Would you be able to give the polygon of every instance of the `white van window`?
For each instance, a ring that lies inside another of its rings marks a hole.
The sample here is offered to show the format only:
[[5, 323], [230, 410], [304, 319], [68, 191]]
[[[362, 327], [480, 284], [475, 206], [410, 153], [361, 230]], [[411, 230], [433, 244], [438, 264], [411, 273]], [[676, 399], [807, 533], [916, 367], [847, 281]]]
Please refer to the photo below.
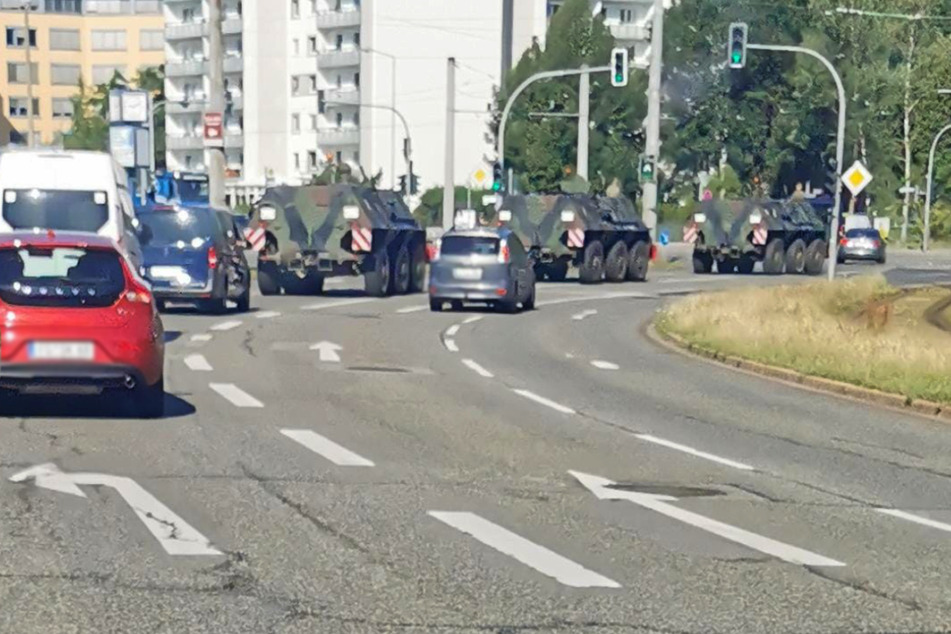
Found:
[[105, 191], [46, 190], [34, 189], [12, 190], [8, 189], [3, 191], [2, 214], [5, 221], [14, 229], [31, 229], [36, 228], [71, 231], [97, 232], [109, 220], [108, 199]]

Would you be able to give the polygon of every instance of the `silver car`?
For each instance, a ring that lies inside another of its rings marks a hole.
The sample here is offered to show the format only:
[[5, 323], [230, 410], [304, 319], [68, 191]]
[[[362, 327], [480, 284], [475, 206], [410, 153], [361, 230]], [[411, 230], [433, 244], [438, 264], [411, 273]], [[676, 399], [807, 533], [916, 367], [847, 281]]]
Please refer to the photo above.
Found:
[[429, 287], [431, 311], [441, 311], [447, 300], [456, 311], [462, 308], [464, 302], [484, 303], [506, 312], [517, 312], [519, 305], [526, 310], [534, 309], [536, 283], [532, 259], [518, 238], [508, 229], [476, 228], [464, 230], [453, 229], [444, 234], [433, 248]]
[[878, 230], [873, 228], [857, 228], [848, 230], [840, 240], [837, 260], [841, 263], [851, 260], [871, 260], [883, 265], [886, 261], [886, 246]]

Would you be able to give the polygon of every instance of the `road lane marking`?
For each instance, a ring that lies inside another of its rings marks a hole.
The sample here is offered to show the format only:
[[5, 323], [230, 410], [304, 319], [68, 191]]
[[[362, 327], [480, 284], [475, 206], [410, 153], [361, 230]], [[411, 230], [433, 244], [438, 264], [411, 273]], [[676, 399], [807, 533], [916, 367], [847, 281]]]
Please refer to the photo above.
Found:
[[356, 299], [342, 300], [308, 305], [301, 307], [301, 310], [319, 310], [331, 308], [348, 306], [366, 303], [374, 301], [374, 298], [358, 298]]
[[602, 477], [574, 471], [567, 472], [574, 477], [600, 500], [624, 500], [703, 530], [747, 547], [791, 563], [807, 566], [840, 567], [846, 564], [823, 556], [713, 519], [684, 509], [672, 504], [678, 498], [671, 496], [625, 490], [613, 488], [617, 483]]
[[188, 368], [194, 371], [213, 371], [212, 367], [202, 354], [193, 354], [184, 358], [184, 362]]
[[470, 324], [475, 323], [482, 320], [484, 316], [480, 316], [476, 315], [478, 316], [473, 316], [466, 318], [463, 322], [463, 324]]
[[231, 330], [238, 327], [242, 325], [242, 321], [235, 320], [229, 321], [221, 322], [210, 327], [210, 329], [216, 331], [226, 331]]
[[494, 378], [494, 375], [476, 362], [471, 359], [462, 359], [462, 363], [474, 371], [481, 376], [485, 378]]
[[311, 345], [309, 350], [315, 350], [319, 351], [319, 361], [324, 362], [339, 363], [341, 359], [338, 353], [343, 349], [342, 346], [332, 342], [322, 341], [321, 342]]
[[903, 519], [922, 525], [948, 532], [951, 532], [951, 524], [944, 523], [896, 509], [877, 508], [877, 511], [884, 514]]
[[430, 307], [427, 305], [419, 305], [417, 306], [413, 306], [402, 308], [397, 310], [396, 313], [401, 314], [406, 314], [423, 311], [428, 309]]
[[339, 466], [363, 466], [370, 467], [375, 466], [373, 462], [310, 430], [296, 429], [281, 429], [280, 433], [321, 456]]
[[256, 399], [233, 384], [210, 383], [209, 387], [237, 407], [248, 408], [260, 408], [264, 407], [263, 403]]
[[514, 392], [524, 397], [562, 413], [572, 415], [577, 413], [573, 409], [566, 407], [544, 397], [538, 395], [530, 391], [521, 389], [515, 389]]
[[445, 336], [450, 338], [455, 336], [458, 332], [461, 326], [457, 324], [449, 327], [445, 332]]
[[191, 341], [198, 342], [206, 342], [212, 340], [213, 335], [204, 333], [206, 334], [196, 334], [191, 336]]
[[276, 311], [263, 311], [265, 312], [256, 313], [255, 316], [258, 319], [268, 319], [275, 318], [281, 315], [281, 313]]
[[636, 437], [645, 441], [673, 449], [698, 457], [739, 469], [750, 471], [755, 469], [752, 466], [708, 453], [680, 444], [648, 434], [635, 434]]
[[460, 352], [458, 347], [453, 339], [444, 339], [443, 342], [446, 348], [451, 352]]
[[558, 554], [551, 550], [526, 539], [473, 513], [461, 512], [429, 511], [430, 516], [470, 536], [493, 549], [512, 558], [546, 576], [551, 577], [564, 585], [581, 588], [593, 587], [620, 588], [620, 584], [588, 569]]
[[604, 370], [619, 370], [620, 366], [614, 363], [609, 362], [600, 360], [593, 360], [589, 363], [596, 368]]
[[572, 316], [572, 320], [580, 321], [585, 319], [588, 317], [596, 315], [598, 312], [597, 310], [589, 309], [590, 310], [585, 310]]

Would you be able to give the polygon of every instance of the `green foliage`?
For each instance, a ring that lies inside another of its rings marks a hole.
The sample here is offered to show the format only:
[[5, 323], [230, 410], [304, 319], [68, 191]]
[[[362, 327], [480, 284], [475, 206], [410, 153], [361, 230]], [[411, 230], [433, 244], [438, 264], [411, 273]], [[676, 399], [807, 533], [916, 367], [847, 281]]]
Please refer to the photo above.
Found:
[[[423, 227], [442, 226], [442, 211], [443, 187], [435, 187], [425, 191], [421, 197], [419, 206], [413, 210], [413, 215]], [[482, 204], [482, 196], [493, 194], [490, 190], [469, 190], [465, 187], [457, 186], [454, 191], [454, 210], [465, 209], [471, 191], [471, 208], [476, 210], [480, 218], [486, 217], [492, 209]]]

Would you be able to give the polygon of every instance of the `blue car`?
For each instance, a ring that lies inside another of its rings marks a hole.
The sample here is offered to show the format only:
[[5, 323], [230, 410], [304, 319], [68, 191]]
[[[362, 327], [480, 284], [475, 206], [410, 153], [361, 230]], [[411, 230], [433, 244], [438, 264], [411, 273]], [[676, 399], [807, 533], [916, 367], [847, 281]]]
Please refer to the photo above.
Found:
[[143, 256], [143, 273], [150, 282], [160, 308], [169, 302], [194, 304], [201, 310], [217, 313], [226, 312], [228, 300], [235, 302], [239, 311], [247, 311], [250, 307], [251, 273], [243, 248], [243, 240], [230, 213], [208, 207], [186, 207], [156, 204], [141, 209], [138, 215]]

